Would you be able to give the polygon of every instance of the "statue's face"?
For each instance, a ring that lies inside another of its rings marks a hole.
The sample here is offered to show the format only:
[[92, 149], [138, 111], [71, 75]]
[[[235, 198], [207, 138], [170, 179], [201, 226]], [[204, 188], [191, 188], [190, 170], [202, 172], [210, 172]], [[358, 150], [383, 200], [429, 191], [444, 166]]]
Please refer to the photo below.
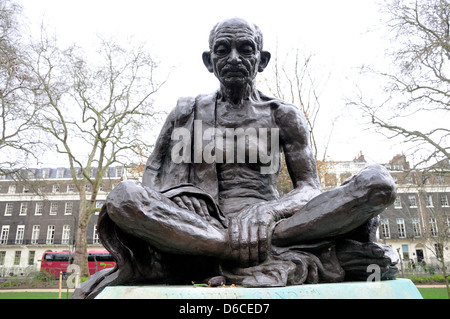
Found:
[[221, 83], [226, 87], [243, 86], [252, 82], [257, 74], [260, 62], [260, 55], [255, 38], [255, 32], [251, 26], [245, 23], [238, 22], [228, 23], [223, 25], [217, 30], [213, 44], [210, 58], [212, 70]]

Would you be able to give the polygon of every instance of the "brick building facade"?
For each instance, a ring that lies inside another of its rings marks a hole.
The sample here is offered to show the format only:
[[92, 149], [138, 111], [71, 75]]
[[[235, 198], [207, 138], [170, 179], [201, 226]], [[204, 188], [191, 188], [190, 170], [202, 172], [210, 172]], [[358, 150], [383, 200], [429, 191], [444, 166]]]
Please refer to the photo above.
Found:
[[[65, 168], [24, 169], [20, 174], [0, 176], [0, 277], [7, 277], [13, 275], [27, 275], [34, 272], [39, 271], [42, 254], [47, 251], [66, 251], [73, 250], [80, 200], [79, 194], [76, 189], [69, 169]], [[100, 209], [107, 195], [117, 183], [128, 177], [122, 166], [109, 168], [107, 176], [105, 176], [97, 197], [96, 208]], [[98, 210], [91, 217], [87, 231], [87, 242], [89, 249], [102, 249], [98, 239], [96, 227], [98, 216]], [[91, 190], [86, 187], [87, 196]]]

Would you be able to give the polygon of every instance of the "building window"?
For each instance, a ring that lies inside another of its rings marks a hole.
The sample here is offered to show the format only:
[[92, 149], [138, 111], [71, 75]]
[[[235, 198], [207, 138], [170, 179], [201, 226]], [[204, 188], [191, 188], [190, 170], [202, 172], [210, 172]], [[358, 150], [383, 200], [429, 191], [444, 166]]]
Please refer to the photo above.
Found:
[[42, 169], [42, 177], [43, 179], [47, 179], [49, 176], [49, 169]]
[[425, 203], [426, 207], [433, 207], [433, 204], [432, 195], [427, 195], [429, 194], [425, 195], [424, 194]]
[[19, 215], [24, 216], [28, 215], [27, 214], [28, 208], [28, 203], [21, 203], [21, 207], [20, 210]]
[[438, 230], [436, 218], [429, 218], [430, 228], [430, 235], [433, 237], [437, 237], [438, 233]]
[[71, 202], [66, 202], [65, 205], [65, 213], [63, 214], [68, 215], [72, 215], [73, 207], [73, 203]]
[[57, 171], [56, 178], [63, 178], [64, 176], [64, 168], [58, 168]]
[[388, 219], [383, 219], [382, 221], [381, 219], [381, 224], [382, 234], [383, 238], [387, 238], [386, 239], [390, 238], [389, 222]]
[[34, 225], [32, 230], [31, 243], [32, 244], [38, 244], [39, 237], [40, 233], [40, 225]]
[[406, 238], [406, 236], [405, 223], [403, 218], [397, 218], [396, 223], [397, 221], [397, 226], [399, 238]]
[[405, 260], [409, 260], [409, 256], [408, 245], [402, 245], [402, 249], [403, 259]]
[[14, 264], [15, 265], [17, 266], [20, 265], [21, 253], [21, 251], [15, 251]]
[[416, 237], [421, 237], [422, 235], [420, 223], [418, 218], [413, 218], [412, 221], [413, 229], [415, 238]]
[[99, 215], [99, 213], [101, 209], [104, 204], [104, 201], [96, 201], [95, 208], [96, 208], [95, 213], [95, 215]]
[[73, 184], [68, 184], [67, 187], [67, 192], [69, 193], [73, 193], [75, 189], [75, 185]]
[[0, 266], [2, 266], [6, 263], [5, 262], [6, 251], [0, 251]]
[[35, 215], [39, 215], [38, 216], [42, 215], [43, 211], [43, 210], [44, 205], [43, 202], [37, 202], [36, 204]]
[[29, 251], [28, 258], [28, 265], [34, 265], [35, 257], [35, 251]]
[[440, 194], [440, 203], [442, 207], [448, 207], [449, 205], [448, 196], [444, 194]]
[[46, 244], [52, 244], [54, 243], [55, 227], [54, 225], [49, 225], [48, 228], [47, 233]]
[[6, 245], [8, 240], [9, 234], [9, 230], [10, 226], [8, 225], [3, 225], [2, 228], [0, 238], [0, 244], [2, 245]]
[[57, 202], [52, 202], [50, 206], [50, 215], [57, 215], [58, 207], [59, 206]]
[[447, 217], [446, 221], [447, 231], [447, 236], [450, 237], [450, 217]]
[[94, 225], [93, 238], [93, 244], [98, 244], [100, 243], [99, 238], [98, 232], [97, 229], [97, 225]]
[[123, 177], [123, 166], [117, 166], [116, 169], [116, 177], [120, 178]]
[[16, 192], [16, 185], [10, 185], [8, 189], [8, 193], [11, 194], [17, 193]]
[[70, 242], [70, 225], [63, 225], [63, 229], [62, 236], [61, 244], [69, 244]]
[[13, 203], [6, 203], [5, 212], [4, 216], [12, 216], [13, 208]]
[[442, 260], [443, 256], [443, 251], [442, 247], [443, 248], [442, 244], [435, 243], [434, 245], [435, 253], [436, 256], [438, 260]]
[[442, 184], [444, 183], [444, 176], [440, 175], [438, 176], [437, 177], [437, 183]]
[[398, 196], [397, 196], [394, 202], [394, 208], [398, 209], [402, 208], [401, 202], [401, 198]]
[[16, 235], [15, 244], [23, 244], [24, 235], [25, 229], [25, 225], [18, 225], [17, 228]]
[[58, 184], [54, 184], [52, 187], [52, 193], [58, 193], [60, 190], [60, 188]]
[[417, 207], [416, 196], [414, 195], [408, 195], [409, 205], [409, 207]]
[[27, 178], [30, 179], [34, 179], [36, 175], [34, 170], [31, 169], [27, 171]]

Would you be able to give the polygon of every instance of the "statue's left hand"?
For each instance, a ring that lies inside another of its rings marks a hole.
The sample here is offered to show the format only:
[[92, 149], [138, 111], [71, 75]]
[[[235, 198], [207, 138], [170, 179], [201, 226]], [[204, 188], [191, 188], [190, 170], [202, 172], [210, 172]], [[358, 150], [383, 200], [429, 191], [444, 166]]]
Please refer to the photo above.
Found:
[[373, 242], [363, 242], [347, 239], [342, 239], [337, 244], [337, 256], [342, 266], [346, 273], [346, 280], [366, 280], [374, 271], [374, 269], [379, 269], [380, 280], [394, 279], [398, 272], [397, 264], [398, 262], [398, 255], [389, 245], [383, 245]]
[[274, 213], [265, 205], [252, 205], [238, 214], [229, 218], [229, 230], [231, 247], [236, 253], [241, 266], [246, 267], [256, 265], [264, 261], [268, 255], [270, 242], [269, 229], [275, 220]]
[[205, 220], [209, 220], [211, 219], [206, 202], [203, 199], [192, 196], [180, 195], [182, 196], [177, 196], [172, 199], [180, 208], [183, 208], [191, 211], [194, 212], [201, 217], [207, 219]]

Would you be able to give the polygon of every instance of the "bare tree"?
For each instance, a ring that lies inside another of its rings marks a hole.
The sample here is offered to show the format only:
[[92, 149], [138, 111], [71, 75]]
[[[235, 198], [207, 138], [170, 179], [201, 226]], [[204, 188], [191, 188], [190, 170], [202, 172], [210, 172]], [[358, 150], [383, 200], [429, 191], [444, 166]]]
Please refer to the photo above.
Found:
[[392, 62], [388, 70], [381, 71], [367, 70], [370, 77], [379, 77], [384, 84], [382, 89], [377, 93], [382, 99], [367, 98], [367, 92], [360, 92], [356, 98], [350, 99], [349, 104], [358, 106], [369, 118], [371, 123], [389, 138], [396, 138], [411, 146], [409, 150], [416, 159], [415, 166], [421, 165], [426, 166], [432, 161], [446, 159], [450, 159], [450, 154], [448, 118], [450, 109], [450, 3], [446, 0], [391, 0], [383, 3], [383, 9], [388, 18], [386, 22], [392, 41], [387, 56]]
[[[420, 167], [422, 172], [432, 173], [433, 163], [447, 163], [450, 159], [450, 129], [448, 125], [450, 106], [450, 3], [446, 0], [392, 0], [382, 3], [382, 10], [386, 15], [386, 25], [392, 42], [387, 51], [386, 57], [391, 64], [383, 70], [363, 67], [364, 74], [381, 79], [381, 90], [375, 92], [379, 96], [369, 96], [368, 91], [360, 90], [355, 98], [349, 100], [348, 104], [356, 106], [367, 116], [376, 129], [390, 139], [396, 139], [404, 145], [409, 156], [415, 159], [412, 171]], [[419, 198], [422, 202], [421, 209], [423, 217], [424, 236], [432, 246], [430, 250], [436, 253], [437, 260], [441, 262], [445, 276], [447, 272], [445, 266], [443, 249], [448, 243], [448, 216], [444, 210], [424, 206], [423, 202], [430, 199], [423, 184], [418, 185]]]
[[[331, 121], [331, 127], [327, 141], [323, 146], [319, 145], [317, 141], [317, 124], [322, 105], [320, 99], [321, 94], [325, 87], [330, 76], [330, 72], [325, 78], [320, 77], [314, 62], [315, 58], [315, 54], [303, 54], [300, 49], [296, 49], [293, 55], [289, 54], [281, 61], [277, 50], [273, 59], [272, 78], [265, 78], [264, 81], [269, 91], [276, 97], [299, 107], [305, 118], [308, 126], [309, 134], [309, 142], [314, 154], [320, 179], [322, 180], [328, 170], [328, 166], [326, 162], [327, 152], [336, 118]], [[284, 194], [292, 190], [291, 182], [283, 156], [281, 164], [280, 173], [278, 180], [277, 187], [280, 194]]]
[[[310, 142], [316, 160], [318, 159], [319, 147], [316, 140], [316, 135], [314, 131], [321, 108], [320, 98], [321, 92], [325, 87], [330, 74], [324, 79], [319, 78], [314, 67], [313, 59], [316, 57], [312, 54], [303, 54], [298, 48], [293, 55], [286, 56], [284, 61], [280, 61], [277, 51], [275, 54], [273, 66], [273, 72], [274, 76], [273, 80], [266, 80], [266, 83], [271, 93], [276, 97], [298, 106], [304, 115], [308, 125]], [[323, 149], [323, 160], [326, 158], [327, 146], [326, 144]]]
[[0, 102], [1, 106], [0, 117], [0, 152], [2, 156], [0, 160], [0, 174], [8, 174], [15, 173], [11, 170], [22, 166], [26, 158], [30, 156], [34, 157], [36, 142], [36, 134], [34, 123], [38, 110], [38, 106], [27, 103], [33, 87], [32, 79], [26, 66], [26, 60], [27, 56], [24, 52], [28, 49], [25, 44], [21, 42], [20, 31], [21, 7], [13, 2], [8, 0], [0, 0]]
[[101, 40], [97, 55], [89, 61], [76, 45], [64, 50], [59, 49], [55, 41], [43, 36], [41, 41], [34, 46], [34, 63], [31, 68], [40, 86], [36, 93], [36, 102], [43, 108], [38, 118], [40, 128], [48, 134], [50, 143], [54, 146], [57, 152], [66, 156], [74, 183], [80, 198], [80, 208], [78, 214], [78, 227], [76, 235], [74, 263], [80, 266], [82, 276], [88, 276], [86, 232], [90, 217], [95, 210], [96, 199], [103, 180], [110, 166], [115, 163], [140, 162], [135, 156], [149, 153], [149, 142], [142, 137], [151, 127], [156, 114], [151, 98], [158, 90], [162, 84], [155, 81], [155, 70], [157, 65], [150, 55], [145, 51], [143, 46], [130, 45], [126, 49], [111, 40]]

